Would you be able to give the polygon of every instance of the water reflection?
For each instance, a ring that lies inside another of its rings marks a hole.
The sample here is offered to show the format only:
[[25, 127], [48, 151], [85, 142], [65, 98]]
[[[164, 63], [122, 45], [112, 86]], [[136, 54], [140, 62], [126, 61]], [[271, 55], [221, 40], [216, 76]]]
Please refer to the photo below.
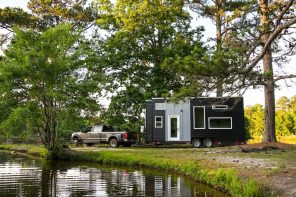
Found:
[[9, 196], [73, 196], [145, 196], [180, 196], [184, 197], [189, 196], [195, 196], [199, 197], [204, 196], [210, 197], [211, 196], [227, 196], [203, 185], [193, 183], [183, 177], [166, 174], [155, 174], [155, 172], [139, 170], [113, 168], [81, 163], [57, 163], [45, 164], [40, 161], [17, 155], [12, 155], [0, 152], [0, 196], [4, 197]]

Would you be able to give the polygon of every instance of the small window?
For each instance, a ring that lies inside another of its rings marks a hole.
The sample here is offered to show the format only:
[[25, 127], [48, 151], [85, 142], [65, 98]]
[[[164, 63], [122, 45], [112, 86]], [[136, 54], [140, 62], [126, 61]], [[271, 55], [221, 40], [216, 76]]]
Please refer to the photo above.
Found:
[[161, 116], [155, 116], [155, 128], [163, 128], [163, 117]]
[[222, 109], [220, 110], [224, 109], [228, 109], [228, 105], [213, 105], [212, 108], [213, 109], [219, 110]]
[[232, 129], [232, 118], [230, 117], [209, 117], [208, 122], [209, 120], [209, 129]]
[[155, 110], [165, 110], [166, 108], [166, 103], [155, 103]]
[[203, 106], [195, 106], [194, 108], [193, 106], [194, 124], [194, 129], [205, 129], [205, 107]]

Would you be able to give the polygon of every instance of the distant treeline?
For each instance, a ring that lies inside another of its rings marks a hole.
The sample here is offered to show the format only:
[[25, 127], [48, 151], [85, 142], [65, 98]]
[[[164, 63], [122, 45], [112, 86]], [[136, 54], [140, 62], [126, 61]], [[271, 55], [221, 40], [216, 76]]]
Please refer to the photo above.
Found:
[[[276, 105], [276, 114], [275, 118], [276, 122], [276, 135], [279, 136], [284, 136], [295, 135], [296, 133], [296, 95], [290, 98], [290, 99], [285, 96], [284, 96], [277, 100]], [[263, 135], [264, 125], [263, 126], [264, 120], [264, 107], [260, 104], [256, 104], [252, 106], [247, 106], [245, 109], [245, 126], [248, 136], [248, 138], [252, 138], [256, 137], [261, 136]]]

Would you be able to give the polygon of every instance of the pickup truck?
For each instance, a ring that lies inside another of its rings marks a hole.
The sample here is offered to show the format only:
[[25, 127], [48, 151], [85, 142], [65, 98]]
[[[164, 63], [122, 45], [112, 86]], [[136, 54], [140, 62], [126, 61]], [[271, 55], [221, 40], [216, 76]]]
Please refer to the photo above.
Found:
[[117, 147], [121, 145], [128, 147], [137, 142], [137, 133], [124, 131], [125, 132], [116, 131], [112, 126], [102, 125], [95, 125], [93, 126], [87, 127], [81, 131], [79, 132], [74, 132], [71, 137], [72, 142], [78, 146], [80, 144], [85, 144], [90, 145], [102, 143], [100, 144], [107, 144], [107, 143], [113, 148]]

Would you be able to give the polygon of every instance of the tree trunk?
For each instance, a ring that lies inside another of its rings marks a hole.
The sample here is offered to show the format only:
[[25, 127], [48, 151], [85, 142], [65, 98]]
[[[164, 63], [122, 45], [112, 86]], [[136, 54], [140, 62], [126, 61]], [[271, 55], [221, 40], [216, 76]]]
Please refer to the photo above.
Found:
[[[275, 96], [273, 72], [272, 57], [272, 53], [271, 46], [269, 46], [263, 58], [264, 83], [264, 95], [265, 99], [264, 120], [264, 131], [263, 142], [276, 142], [275, 125]], [[260, 11], [261, 29], [262, 35], [261, 39], [263, 43], [266, 43], [271, 33], [270, 32], [270, 21], [268, 7], [268, 1], [266, 0], [258, 0]]]
[[[221, 0], [217, 0], [216, 3], [217, 9], [217, 13], [215, 17], [216, 27], [216, 51], [219, 52], [222, 50], [222, 18], [221, 14], [223, 14], [222, 10], [223, 8], [222, 2]], [[216, 83], [217, 83], [216, 92], [216, 97], [222, 97], [223, 95], [223, 81], [222, 79], [218, 77]]]
[[265, 100], [264, 119], [264, 131], [263, 142], [276, 142], [275, 125], [275, 94], [273, 76], [272, 60], [271, 53], [270, 49], [269, 49], [263, 58], [263, 62], [264, 72], [267, 76], [265, 80], [264, 93]]

